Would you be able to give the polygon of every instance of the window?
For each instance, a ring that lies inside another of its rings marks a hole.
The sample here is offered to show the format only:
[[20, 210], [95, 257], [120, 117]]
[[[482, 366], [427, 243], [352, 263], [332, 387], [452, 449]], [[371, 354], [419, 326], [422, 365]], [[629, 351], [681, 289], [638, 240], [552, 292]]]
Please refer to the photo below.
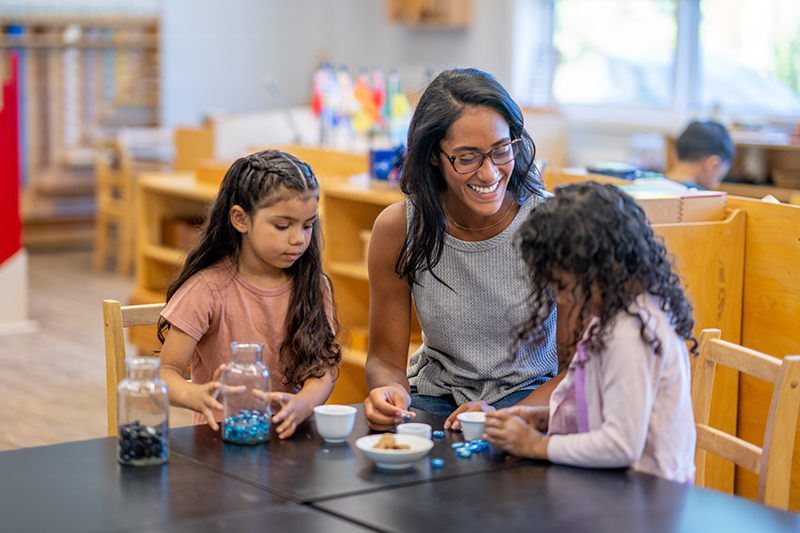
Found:
[[557, 0], [555, 4], [553, 46], [557, 59], [552, 91], [554, 99], [560, 103], [671, 107], [677, 33], [677, 0]]
[[515, 44], [519, 56], [514, 59], [515, 95], [522, 105], [577, 104], [583, 107], [646, 110], [699, 115], [800, 117], [800, 0], [521, 0], [517, 15], [526, 22], [515, 23]]
[[701, 17], [700, 30], [700, 86], [698, 103], [701, 108], [718, 108], [723, 112], [766, 115], [800, 115], [800, 2], [795, 0], [702, 0], [700, 4]]

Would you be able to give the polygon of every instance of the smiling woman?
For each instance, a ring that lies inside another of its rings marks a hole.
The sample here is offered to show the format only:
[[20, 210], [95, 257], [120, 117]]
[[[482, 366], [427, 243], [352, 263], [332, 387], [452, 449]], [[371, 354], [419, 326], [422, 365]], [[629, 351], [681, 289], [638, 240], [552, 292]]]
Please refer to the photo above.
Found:
[[[456, 415], [467, 410], [490, 410], [519, 403], [546, 404], [556, 382], [555, 311], [543, 322], [541, 340], [524, 343], [513, 350], [513, 327], [523, 319], [521, 273], [525, 267], [511, 242], [517, 229], [542, 199], [542, 183], [533, 162], [536, 147], [524, 127], [521, 111], [502, 86], [488, 73], [474, 69], [454, 69], [440, 73], [422, 94], [409, 128], [407, 157], [400, 183], [406, 199], [387, 208], [374, 222], [368, 260], [370, 287], [370, 329], [366, 376], [370, 394], [365, 401], [367, 420], [372, 429], [389, 429], [401, 421], [409, 406], [448, 417], [445, 427], [460, 427]], [[408, 359], [409, 328], [412, 302], [422, 329], [423, 346]]]

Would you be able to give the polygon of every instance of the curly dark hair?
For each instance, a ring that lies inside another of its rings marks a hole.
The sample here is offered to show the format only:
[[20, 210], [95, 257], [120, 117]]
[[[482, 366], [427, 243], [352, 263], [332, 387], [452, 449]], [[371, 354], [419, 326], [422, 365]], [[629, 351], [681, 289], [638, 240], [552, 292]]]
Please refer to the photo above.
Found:
[[646, 291], [658, 298], [676, 333], [693, 344], [691, 352], [696, 354], [697, 342], [692, 333], [694, 323], [691, 304], [684, 295], [679, 278], [669, 260], [663, 238], [656, 237], [643, 211], [632, 198], [613, 185], [590, 182], [585, 182], [555, 189], [555, 196], [533, 210], [515, 237], [528, 269], [526, 273], [531, 289], [526, 301], [531, 317], [517, 328], [517, 342], [528, 341], [531, 335], [540, 335], [541, 326], [552, 310], [554, 304], [551, 283], [560, 283], [563, 272], [574, 276], [584, 299], [567, 346], [570, 354], [580, 339], [591, 315], [591, 289], [595, 282], [603, 300], [599, 326], [588, 345], [593, 353], [599, 353], [604, 349], [618, 313], [623, 310], [635, 318], [640, 325], [642, 338], [660, 355], [662, 350], [660, 340], [646, 328], [645, 319], [629, 308], [635, 298]]
[[[275, 150], [265, 150], [236, 160], [226, 173], [217, 196], [210, 206], [197, 242], [188, 254], [185, 264], [175, 280], [168, 287], [166, 297], [167, 303], [180, 287], [193, 275], [228, 258], [236, 265], [242, 241], [241, 233], [234, 228], [230, 220], [231, 209], [237, 204], [251, 217], [260, 209], [299, 195], [319, 195], [319, 184], [310, 166], [287, 153]], [[284, 367], [284, 382], [300, 387], [309, 378], [322, 376], [341, 362], [341, 349], [336, 340], [339, 325], [334, 313], [334, 328], [330, 324], [326, 310], [326, 294], [330, 294], [330, 305], [334, 306], [331, 279], [322, 271], [322, 234], [320, 222], [316, 218], [308, 248], [286, 271], [294, 281], [293, 291], [286, 319], [286, 336], [281, 346], [281, 362]], [[158, 338], [163, 343], [170, 325], [161, 317], [158, 326]]]
[[521, 110], [502, 86], [493, 76], [481, 70], [469, 68], [457, 68], [441, 72], [426, 88], [417, 105], [409, 127], [407, 152], [400, 180], [400, 187], [414, 207], [404, 247], [396, 262], [396, 271], [411, 287], [415, 282], [417, 273], [428, 270], [438, 279], [432, 271], [441, 258], [447, 224], [440, 197], [447, 190], [447, 184], [439, 168], [431, 163], [432, 155], [439, 151], [441, 142], [446, 136], [451, 125], [469, 108], [485, 107], [496, 111], [508, 124], [511, 139], [520, 139], [519, 149], [508, 185], [508, 190], [520, 205], [531, 194], [542, 195], [543, 185], [534, 161], [535, 145], [525, 128]]

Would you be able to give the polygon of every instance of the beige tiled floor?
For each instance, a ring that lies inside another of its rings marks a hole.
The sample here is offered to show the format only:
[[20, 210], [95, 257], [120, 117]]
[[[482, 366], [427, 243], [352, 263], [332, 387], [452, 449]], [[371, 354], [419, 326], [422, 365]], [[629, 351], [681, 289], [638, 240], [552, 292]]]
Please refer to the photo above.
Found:
[[[104, 347], [101, 302], [109, 297], [125, 302], [135, 282], [133, 277], [121, 277], [113, 273], [94, 272], [91, 268], [91, 251], [65, 251], [31, 252], [29, 256], [29, 317], [38, 323], [38, 331], [34, 333], [0, 335], [0, 450], [43, 445], [105, 436], [107, 432]], [[185, 410], [171, 409], [171, 425], [185, 425], [191, 422]]]

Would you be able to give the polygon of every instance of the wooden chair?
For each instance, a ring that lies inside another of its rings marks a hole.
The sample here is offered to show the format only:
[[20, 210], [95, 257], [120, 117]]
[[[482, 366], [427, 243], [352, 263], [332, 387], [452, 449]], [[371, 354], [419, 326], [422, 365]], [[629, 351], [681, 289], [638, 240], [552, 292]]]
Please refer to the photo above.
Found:
[[160, 313], [164, 307], [164, 303], [123, 306], [117, 300], [103, 300], [103, 307], [107, 384], [107, 400], [108, 436], [115, 436], [117, 432], [117, 385], [126, 377], [125, 358], [125, 347], [124, 328], [136, 326], [154, 325], [158, 323]]
[[[135, 224], [134, 211], [135, 175], [132, 159], [127, 146], [119, 139], [98, 144], [95, 162], [96, 186], [96, 200], [97, 204], [93, 262], [94, 270], [103, 270], [108, 257], [113, 251], [116, 261], [116, 270], [121, 275], [129, 275], [133, 261]], [[110, 246], [112, 228], [117, 227], [116, 248]]]
[[[782, 360], [720, 339], [722, 333], [717, 329], [706, 329], [699, 334], [700, 353], [697, 357], [692, 383], [692, 397], [697, 430], [696, 485], [704, 487], [706, 450], [711, 452], [751, 471], [759, 476], [758, 502], [784, 509], [788, 508], [792, 461], [800, 398], [800, 356], [787, 356]], [[717, 363], [775, 384], [769, 410], [762, 448], [708, 426], [714, 379]]]

